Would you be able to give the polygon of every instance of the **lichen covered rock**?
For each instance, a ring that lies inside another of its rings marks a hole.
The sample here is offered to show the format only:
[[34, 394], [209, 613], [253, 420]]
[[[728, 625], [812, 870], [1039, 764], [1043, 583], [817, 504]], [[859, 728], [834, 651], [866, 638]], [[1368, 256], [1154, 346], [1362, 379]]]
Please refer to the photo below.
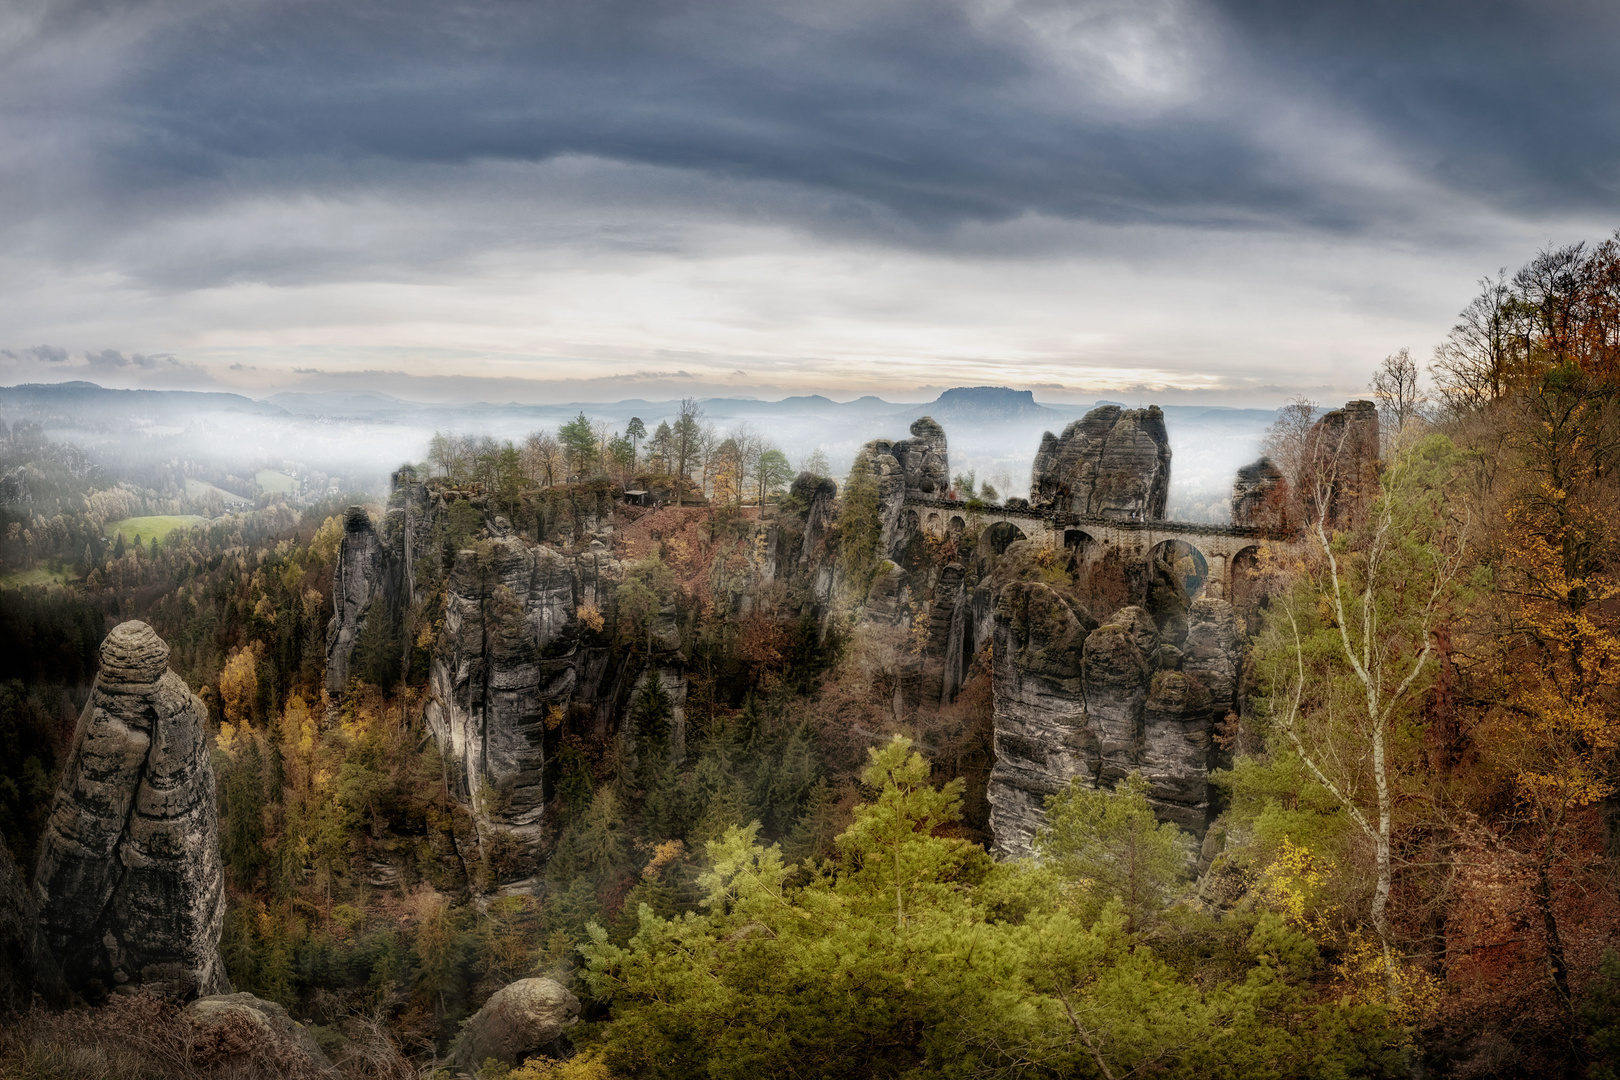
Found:
[[42, 844], [34, 884], [42, 932], [71, 987], [92, 996], [121, 987], [139, 986], [181, 1000], [230, 990], [218, 949], [224, 914], [223, 879], [218, 845], [215, 785], [205, 732], [205, 706], [167, 666], [168, 648], [149, 625], [132, 621], [117, 626], [102, 644], [100, 670], [76, 732], [74, 750], [60, 782]]
[[1109, 404], [1092, 410], [1068, 426], [1060, 436], [1045, 432], [1033, 464], [1030, 503], [1035, 508], [1131, 521], [1163, 520], [1168, 498], [1171, 455], [1163, 414], [1157, 406], [1129, 411]]
[[516, 981], [497, 991], [465, 1025], [452, 1051], [452, 1058], [461, 1069], [475, 1071], [490, 1059], [512, 1066], [520, 1065], [524, 1058], [558, 1039], [576, 1021], [581, 1007], [578, 999], [560, 983], [548, 978], [529, 978]]

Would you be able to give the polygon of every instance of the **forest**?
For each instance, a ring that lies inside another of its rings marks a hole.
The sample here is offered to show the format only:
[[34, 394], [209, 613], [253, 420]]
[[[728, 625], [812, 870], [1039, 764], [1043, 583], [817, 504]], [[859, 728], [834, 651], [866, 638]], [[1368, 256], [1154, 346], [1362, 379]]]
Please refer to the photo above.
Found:
[[[900, 535], [885, 458], [921, 451], [871, 443], [847, 476], [829, 479], [824, 456], [793, 464], [760, 433], [716, 431], [689, 402], [675, 423], [615, 431], [580, 416], [519, 443], [441, 434], [358, 513], [337, 493], [293, 505], [276, 493], [131, 544], [110, 523], [192, 510], [180, 492], [123, 479], [15, 422], [6, 432], [0, 470], [29, 488], [0, 509], [5, 570], [54, 576], [0, 592], [0, 833], [22, 879], [39, 862], [108, 631], [129, 619], [148, 623], [205, 711], [224, 908], [217, 949], [231, 988], [282, 1008], [316, 1049], [302, 1057], [266, 1053], [249, 1028], [206, 1028], [182, 1002], [86, 984], [58, 997], [17, 993], [0, 1037], [0, 1076], [24, 1078], [318, 1076], [584, 1080], [697, 1077], [1620, 1077], [1620, 239], [1542, 251], [1515, 273], [1486, 278], [1426, 365], [1404, 349], [1369, 367], [1379, 438], [1369, 468], [1349, 468], [1317, 402], [1282, 408], [1266, 442], [1277, 521], [1290, 525], [1230, 599], [1242, 640], [1234, 700], [1209, 726], [1207, 816], [1169, 820], [1158, 765], [1083, 770], [1047, 793], [1030, 855], [1010, 856], [994, 822], [997, 754], [1012, 744], [1004, 714], [1040, 678], [1085, 713], [1099, 635], [1146, 608], [1159, 674], [1181, 674], [1189, 603], [1171, 579], [999, 533], [976, 515], [1023, 503], [947, 470], [931, 499], [961, 508], [962, 528]], [[554, 982], [578, 1014], [517, 1056], [469, 1058], [480, 1011], [503, 988], [530, 978]], [[953, 646], [951, 595], [984, 596], [983, 637]]]

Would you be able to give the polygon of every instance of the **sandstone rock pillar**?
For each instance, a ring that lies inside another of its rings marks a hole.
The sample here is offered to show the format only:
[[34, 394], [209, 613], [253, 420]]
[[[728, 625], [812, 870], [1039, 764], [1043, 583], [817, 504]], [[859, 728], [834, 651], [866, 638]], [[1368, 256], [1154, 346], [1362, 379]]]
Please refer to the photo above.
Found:
[[41, 928], [71, 987], [91, 995], [138, 985], [178, 999], [230, 991], [218, 949], [225, 911], [214, 780], [207, 743], [204, 705], [167, 666], [169, 648], [147, 624], [131, 620], [113, 629], [101, 646], [101, 668], [77, 728], [73, 751], [57, 791], [34, 879]]

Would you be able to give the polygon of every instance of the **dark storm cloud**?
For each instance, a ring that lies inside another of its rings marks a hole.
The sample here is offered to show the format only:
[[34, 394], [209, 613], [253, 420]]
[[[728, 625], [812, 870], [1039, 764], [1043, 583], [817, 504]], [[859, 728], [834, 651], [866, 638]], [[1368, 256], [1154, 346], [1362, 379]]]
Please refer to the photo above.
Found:
[[1579, 209], [1608, 204], [1615, 192], [1620, 67], [1607, 54], [1620, 35], [1620, 7], [1594, 4], [946, 4], [933, 0], [865, 0], [843, 3], [522, 2], [322, 2], [55, 6], [5, 50], [7, 139], [38, 135], [38, 167], [83, 169], [93, 196], [136, 213], [202, 192], [284, 191], [379, 182], [377, 170], [455, 167], [482, 160], [541, 161], [572, 154], [787, 185], [831, 199], [816, 210], [832, 220], [868, 208], [926, 230], [1031, 213], [1088, 221], [1362, 229], [1422, 212], [1409, 191], [1357, 175], [1373, 167], [1513, 208]]

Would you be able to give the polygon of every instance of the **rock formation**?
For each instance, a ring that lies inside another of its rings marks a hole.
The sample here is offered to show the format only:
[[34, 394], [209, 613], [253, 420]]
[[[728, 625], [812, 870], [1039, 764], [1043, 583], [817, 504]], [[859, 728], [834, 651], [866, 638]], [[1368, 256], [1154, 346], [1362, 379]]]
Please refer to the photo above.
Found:
[[903, 505], [906, 498], [943, 498], [949, 490], [950, 481], [947, 444], [944, 430], [931, 417], [921, 417], [910, 425], [911, 440], [876, 440], [866, 443], [861, 452], [877, 482], [881, 533], [880, 545], [884, 554], [891, 559], [898, 558], [915, 531], [915, 525], [905, 517]]
[[215, 1027], [235, 1019], [246, 1022], [256, 1036], [255, 1055], [261, 1060], [274, 1060], [285, 1075], [292, 1077], [337, 1076], [330, 1061], [307, 1030], [291, 1018], [283, 1006], [248, 993], [208, 995], [191, 1002], [185, 1010], [200, 1027]]
[[43, 936], [72, 987], [93, 997], [116, 988], [140, 986], [179, 999], [230, 991], [218, 948], [225, 913], [214, 780], [206, 737], [204, 705], [167, 666], [169, 648], [147, 624], [131, 621], [116, 627], [101, 645], [101, 668], [77, 728], [73, 751], [62, 777], [42, 842], [34, 885]]
[[1130, 521], [1161, 520], [1164, 516], [1168, 497], [1171, 456], [1163, 414], [1157, 406], [1132, 411], [1111, 404], [1093, 409], [1058, 436], [1045, 432], [1033, 465], [1030, 503], [1032, 507]]
[[580, 1005], [578, 999], [558, 982], [548, 978], [529, 978], [516, 981], [495, 992], [464, 1026], [452, 1051], [452, 1059], [460, 1069], [475, 1072], [488, 1060], [493, 1059], [510, 1066], [520, 1065], [526, 1057], [554, 1042], [577, 1021]]
[[350, 506], [344, 514], [344, 530], [334, 578], [334, 614], [328, 625], [326, 687], [331, 694], [341, 693], [349, 680], [351, 658], [359, 638], [375, 607], [390, 600], [389, 590], [396, 587], [395, 560], [391, 558], [363, 506]]
[[1171, 821], [1197, 837], [1206, 829], [1212, 807], [1208, 776], [1212, 763], [1214, 725], [1234, 704], [1241, 645], [1236, 617], [1225, 600], [1200, 598], [1189, 609], [1184, 650], [1166, 642], [1145, 609], [1129, 605], [1094, 625], [1075, 599], [1045, 582], [1014, 581], [1002, 587], [995, 613], [993, 686], [995, 763], [990, 780], [991, 826], [998, 850], [1008, 856], [1028, 855], [1044, 816], [1044, 800], [1079, 778], [1085, 786], [1110, 788], [1132, 771], [1141, 771], [1151, 784], [1149, 797], [1160, 820]]
[[1262, 457], [1256, 461], [1240, 468], [1234, 481], [1231, 508], [1231, 521], [1236, 526], [1262, 528], [1279, 532], [1289, 531], [1293, 526], [1290, 504], [1290, 492], [1287, 479], [1268, 457]]
[[1326, 491], [1326, 520], [1329, 527], [1347, 528], [1353, 523], [1358, 511], [1377, 492], [1380, 445], [1380, 427], [1376, 406], [1371, 401], [1355, 400], [1318, 418], [1311, 431], [1308, 444], [1314, 481]]
[[1239, 470], [1233, 489], [1232, 523], [1287, 532], [1316, 519], [1319, 501], [1325, 504], [1328, 527], [1348, 528], [1361, 506], [1377, 492], [1380, 448], [1380, 423], [1374, 403], [1356, 399], [1319, 417], [1296, 449], [1299, 460], [1289, 467], [1298, 471], [1298, 476], [1288, 476], [1265, 456]]
[[[532, 850], [539, 841], [544, 804], [545, 726], [551, 706], [566, 708], [582, 676], [574, 655], [579, 639], [578, 612], [583, 606], [576, 590], [575, 565], [554, 550], [515, 539], [497, 539], [480, 549], [459, 552], [447, 586], [443, 627], [431, 665], [426, 721], [449, 760], [451, 788], [483, 824], [498, 826]], [[590, 599], [599, 599], [600, 585], [593, 580]]]

